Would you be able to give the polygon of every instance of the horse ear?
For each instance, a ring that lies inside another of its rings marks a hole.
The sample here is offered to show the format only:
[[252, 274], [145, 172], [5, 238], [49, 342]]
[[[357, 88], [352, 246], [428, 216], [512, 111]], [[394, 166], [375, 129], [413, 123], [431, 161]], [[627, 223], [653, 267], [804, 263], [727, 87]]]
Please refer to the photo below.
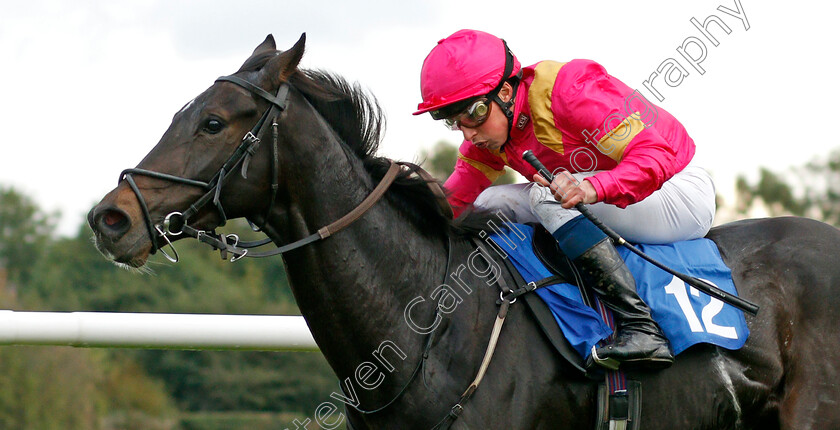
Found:
[[274, 88], [287, 81], [290, 76], [295, 72], [304, 53], [305, 47], [305, 33], [303, 33], [300, 38], [293, 47], [270, 60], [262, 70], [263, 78], [268, 80], [272, 83]]
[[276, 50], [276, 44], [272, 34], [268, 34], [265, 40], [253, 51], [252, 56], [268, 51], [272, 51]]

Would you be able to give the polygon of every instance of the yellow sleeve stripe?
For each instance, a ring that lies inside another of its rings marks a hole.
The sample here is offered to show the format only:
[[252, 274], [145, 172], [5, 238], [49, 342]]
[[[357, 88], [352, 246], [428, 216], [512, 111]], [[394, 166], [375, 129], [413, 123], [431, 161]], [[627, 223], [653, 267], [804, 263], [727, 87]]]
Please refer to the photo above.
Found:
[[639, 112], [636, 112], [626, 118], [622, 122], [600, 139], [597, 148], [601, 152], [617, 162], [620, 162], [623, 157], [626, 148], [633, 138], [645, 129], [645, 124], [641, 121]]
[[553, 113], [551, 109], [551, 98], [558, 71], [566, 64], [552, 61], [543, 61], [536, 66], [534, 72], [535, 76], [528, 92], [528, 100], [530, 105], [533, 127], [535, 136], [540, 143], [560, 154], [564, 152], [561, 132], [555, 126]]
[[497, 170], [487, 165], [476, 160], [471, 159], [466, 157], [459, 153], [458, 155], [458, 159], [463, 161], [480, 171], [483, 174], [489, 179], [491, 183], [495, 182], [504, 172], [504, 170]]

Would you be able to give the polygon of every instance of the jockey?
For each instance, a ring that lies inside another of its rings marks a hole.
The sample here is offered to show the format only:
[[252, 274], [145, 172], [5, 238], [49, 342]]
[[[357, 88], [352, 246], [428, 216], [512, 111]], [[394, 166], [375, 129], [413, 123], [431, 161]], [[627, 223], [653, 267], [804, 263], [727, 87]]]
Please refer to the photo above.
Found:
[[[421, 73], [422, 100], [415, 115], [427, 112], [453, 130], [460, 130], [464, 138], [453, 174], [444, 183], [456, 216], [472, 204], [479, 209], [500, 210], [516, 222], [539, 222], [557, 239], [561, 249], [579, 267], [602, 302], [612, 311], [618, 323], [613, 343], [592, 350], [589, 363], [621, 363], [659, 369], [670, 365], [674, 358], [668, 342], [657, 323], [651, 319], [650, 309], [636, 293], [634, 278], [605, 234], [573, 207], [580, 202], [588, 204], [592, 213], [629, 241], [637, 243], [665, 243], [703, 237], [712, 225], [715, 209], [715, 189], [706, 170], [689, 165], [696, 149], [693, 140], [675, 118], [608, 73], [600, 64], [589, 60], [573, 60], [565, 63], [545, 61], [523, 68], [502, 39], [476, 30], [461, 30], [438, 42], [425, 59]], [[489, 186], [504, 172], [505, 165], [543, 186], [520, 184]], [[550, 185], [520, 155], [529, 149], [557, 176]]]

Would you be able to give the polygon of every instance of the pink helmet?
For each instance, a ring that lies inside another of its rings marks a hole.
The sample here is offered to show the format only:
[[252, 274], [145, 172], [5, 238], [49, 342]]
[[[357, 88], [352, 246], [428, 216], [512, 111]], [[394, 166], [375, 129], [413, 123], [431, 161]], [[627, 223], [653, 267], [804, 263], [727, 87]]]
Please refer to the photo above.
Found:
[[[474, 30], [461, 30], [440, 41], [425, 58], [421, 72], [421, 92], [423, 100], [414, 115], [437, 110], [448, 105], [475, 97], [485, 95], [499, 89], [504, 80], [516, 75], [521, 68], [519, 61], [512, 54], [503, 40], [485, 32]], [[433, 111], [433, 117], [439, 120]]]

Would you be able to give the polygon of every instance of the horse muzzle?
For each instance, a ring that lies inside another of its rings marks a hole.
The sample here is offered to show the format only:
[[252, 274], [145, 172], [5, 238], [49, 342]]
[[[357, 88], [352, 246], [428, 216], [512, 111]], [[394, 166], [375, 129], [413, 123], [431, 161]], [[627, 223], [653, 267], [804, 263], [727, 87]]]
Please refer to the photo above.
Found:
[[143, 266], [151, 253], [152, 243], [144, 227], [142, 218], [131, 214], [131, 207], [126, 204], [120, 204], [118, 188], [108, 195], [97, 205], [90, 210], [87, 216], [87, 221], [94, 234], [94, 242], [97, 248], [107, 259], [133, 267], [139, 267]]

